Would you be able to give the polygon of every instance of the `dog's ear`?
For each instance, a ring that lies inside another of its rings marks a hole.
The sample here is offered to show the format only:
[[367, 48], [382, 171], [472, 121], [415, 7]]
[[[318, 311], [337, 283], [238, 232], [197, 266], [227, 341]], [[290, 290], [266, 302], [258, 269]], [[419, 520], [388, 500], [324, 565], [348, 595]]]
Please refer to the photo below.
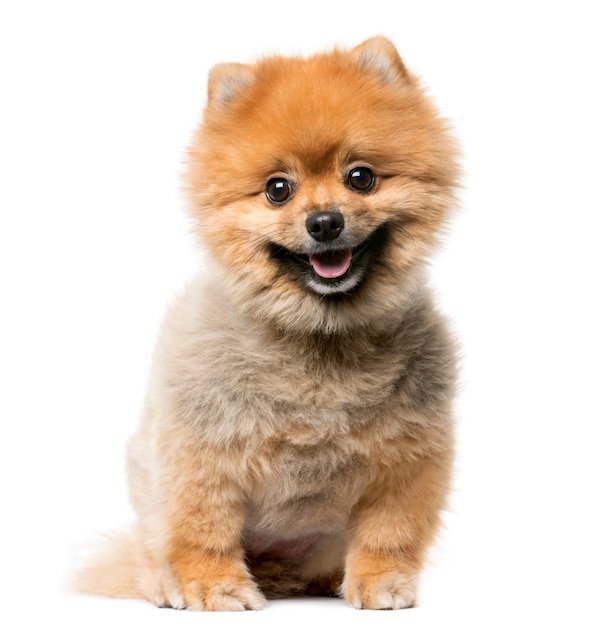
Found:
[[385, 37], [378, 36], [367, 40], [356, 47], [351, 51], [352, 56], [356, 63], [364, 70], [373, 72], [379, 76], [384, 83], [394, 86], [410, 85], [414, 82], [412, 78], [401, 59], [394, 45]]
[[209, 106], [217, 106], [221, 107], [235, 100], [241, 91], [253, 83], [254, 79], [254, 70], [248, 65], [236, 63], [225, 63], [216, 65], [210, 70], [208, 84], [208, 102]]

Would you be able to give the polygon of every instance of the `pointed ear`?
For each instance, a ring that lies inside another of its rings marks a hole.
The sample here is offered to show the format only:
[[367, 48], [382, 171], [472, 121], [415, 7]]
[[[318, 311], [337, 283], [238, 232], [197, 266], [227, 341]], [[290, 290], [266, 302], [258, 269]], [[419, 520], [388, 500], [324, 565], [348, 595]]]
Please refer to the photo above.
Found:
[[235, 100], [241, 90], [252, 84], [254, 80], [254, 72], [250, 66], [243, 64], [233, 63], [217, 64], [210, 70], [208, 84], [208, 102], [209, 106], [223, 106]]
[[414, 81], [402, 61], [394, 45], [385, 37], [378, 36], [365, 41], [353, 49], [351, 53], [354, 59], [360, 67], [367, 71], [373, 72], [379, 76], [384, 83], [391, 85], [411, 85]]

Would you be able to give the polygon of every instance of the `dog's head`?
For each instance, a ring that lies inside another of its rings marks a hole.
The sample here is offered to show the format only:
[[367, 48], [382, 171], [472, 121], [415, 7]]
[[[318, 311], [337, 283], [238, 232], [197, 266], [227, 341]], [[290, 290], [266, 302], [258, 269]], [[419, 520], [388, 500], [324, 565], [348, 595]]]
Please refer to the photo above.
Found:
[[203, 242], [222, 266], [240, 304], [258, 316], [290, 329], [331, 331], [368, 323], [395, 307], [430, 250], [454, 200], [457, 171], [454, 146], [447, 129], [389, 41], [376, 37], [349, 51], [336, 51], [307, 58], [269, 57], [254, 65], [228, 64], [217, 66], [210, 73], [208, 102], [203, 123], [190, 150], [187, 180], [192, 208]]

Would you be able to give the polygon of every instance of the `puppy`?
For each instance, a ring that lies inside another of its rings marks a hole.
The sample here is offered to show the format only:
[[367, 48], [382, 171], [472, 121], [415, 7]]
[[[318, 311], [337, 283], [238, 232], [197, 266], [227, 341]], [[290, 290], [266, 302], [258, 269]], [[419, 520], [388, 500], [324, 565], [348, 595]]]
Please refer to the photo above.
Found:
[[454, 203], [457, 177], [456, 151], [448, 130], [389, 40], [377, 37], [347, 51], [339, 50], [306, 58], [269, 57], [253, 65], [223, 64], [211, 69], [204, 120], [189, 151], [186, 182], [192, 218], [209, 258], [206, 268], [169, 309], [155, 353], [143, 416], [128, 453], [130, 495], [138, 520], [130, 533], [114, 537], [77, 576], [80, 591], [149, 600], [159, 606], [214, 611], [261, 609], [269, 597], [309, 594], [341, 595], [356, 609], [398, 609], [414, 605], [417, 581], [448, 494], [453, 453], [452, 399], [455, 375], [454, 348], [440, 314], [434, 308], [424, 274], [425, 262]]

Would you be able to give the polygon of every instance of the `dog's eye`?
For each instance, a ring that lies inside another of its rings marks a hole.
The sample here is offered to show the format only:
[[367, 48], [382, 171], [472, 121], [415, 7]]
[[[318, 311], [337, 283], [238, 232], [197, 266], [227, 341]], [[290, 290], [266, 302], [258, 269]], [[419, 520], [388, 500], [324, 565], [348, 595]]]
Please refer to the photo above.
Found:
[[364, 167], [358, 167], [353, 169], [348, 173], [346, 182], [349, 187], [355, 191], [366, 192], [372, 188], [375, 182], [375, 177], [371, 169]]
[[291, 183], [287, 179], [281, 178], [273, 178], [268, 181], [266, 185], [266, 196], [270, 203], [276, 205], [284, 204], [286, 202], [290, 199], [293, 193], [293, 188]]

